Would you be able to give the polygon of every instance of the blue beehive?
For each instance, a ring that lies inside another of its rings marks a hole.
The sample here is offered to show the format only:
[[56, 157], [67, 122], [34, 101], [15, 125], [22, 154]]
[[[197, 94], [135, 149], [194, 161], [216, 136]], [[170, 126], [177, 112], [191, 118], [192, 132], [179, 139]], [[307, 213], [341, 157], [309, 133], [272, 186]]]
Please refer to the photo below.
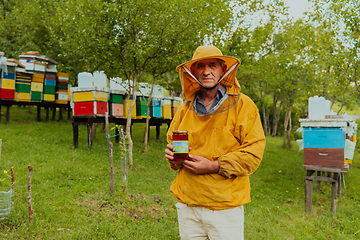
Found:
[[150, 107], [150, 117], [162, 117], [161, 100], [162, 99], [154, 98], [151, 100]]
[[345, 133], [341, 128], [337, 127], [328, 127], [324, 128], [312, 127], [304, 127], [303, 132], [304, 148], [331, 148], [344, 149], [345, 147]]

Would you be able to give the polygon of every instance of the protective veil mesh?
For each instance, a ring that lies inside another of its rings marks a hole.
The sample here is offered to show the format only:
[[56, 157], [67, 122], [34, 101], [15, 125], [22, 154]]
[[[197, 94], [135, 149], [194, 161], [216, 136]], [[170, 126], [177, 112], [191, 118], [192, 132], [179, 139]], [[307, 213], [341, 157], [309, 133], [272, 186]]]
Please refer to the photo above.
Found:
[[236, 78], [236, 74], [238, 67], [238, 63], [235, 63], [233, 66], [229, 67], [227, 71], [219, 81], [221, 85], [225, 86], [227, 90], [224, 96], [213, 109], [206, 113], [201, 113], [197, 111], [193, 103], [194, 101], [194, 96], [197, 91], [200, 90], [200, 83], [184, 65], [180, 71], [180, 75], [182, 86], [185, 106], [190, 110], [201, 116], [206, 116], [213, 115], [224, 112], [230, 109], [235, 106], [238, 102], [240, 98], [240, 87]]

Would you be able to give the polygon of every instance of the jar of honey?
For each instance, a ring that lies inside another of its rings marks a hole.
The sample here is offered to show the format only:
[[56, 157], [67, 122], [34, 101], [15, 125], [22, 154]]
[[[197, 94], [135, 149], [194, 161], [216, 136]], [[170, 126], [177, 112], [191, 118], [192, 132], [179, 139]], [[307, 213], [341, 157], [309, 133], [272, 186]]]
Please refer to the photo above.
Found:
[[173, 131], [173, 143], [172, 141], [174, 156], [174, 160], [186, 160], [188, 157], [189, 150], [188, 141], [188, 136], [187, 131]]

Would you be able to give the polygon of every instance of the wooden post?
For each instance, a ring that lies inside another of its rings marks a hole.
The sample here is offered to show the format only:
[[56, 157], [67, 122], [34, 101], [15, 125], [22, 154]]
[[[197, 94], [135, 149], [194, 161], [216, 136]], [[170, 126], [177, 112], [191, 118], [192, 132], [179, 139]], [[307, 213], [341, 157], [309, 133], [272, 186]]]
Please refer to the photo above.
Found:
[[331, 203], [331, 211], [334, 213], [336, 213], [336, 198], [338, 191], [337, 193], [338, 189], [339, 175], [338, 173], [334, 173], [334, 180], [336, 181], [332, 182], [332, 186]]
[[52, 115], [52, 120], [55, 120], [56, 112], [56, 107], [52, 107], [52, 112], [53, 110]]
[[28, 166], [29, 171], [28, 176], [28, 203], [29, 219], [29, 223], [33, 222], [32, 221], [32, 217], [34, 210], [32, 209], [31, 196], [31, 177], [33, 168], [32, 166]]
[[68, 121], [70, 119], [71, 115], [71, 109], [69, 105], [67, 109], [68, 109]]
[[158, 124], [156, 126], [156, 139], [159, 140], [160, 140], [160, 126], [162, 125]]
[[75, 150], [78, 146], [78, 124], [77, 124], [73, 122], [72, 124], [73, 126], [73, 138], [74, 148]]
[[37, 121], [41, 121], [41, 107], [39, 106], [37, 106]]
[[[321, 181], [319, 180], [316, 181], [317, 185], [315, 186], [317, 186], [317, 190], [320, 191], [321, 187]], [[317, 176], [321, 177], [319, 176], [321, 176], [321, 171], [317, 171]]]
[[11, 209], [13, 204], [13, 199], [15, 192], [15, 184], [14, 173], [14, 169], [15, 168], [11, 167], [11, 171], [12, 183], [12, 189], [11, 204]]
[[63, 120], [62, 119], [62, 110], [63, 110], [61, 106], [59, 109], [59, 121]]
[[88, 146], [91, 150], [92, 146], [92, 142], [93, 138], [92, 133], [92, 127], [93, 123], [89, 123], [87, 124], [88, 140]]
[[[305, 178], [305, 210], [309, 213], [311, 213], [312, 209], [312, 191], [313, 187], [312, 180]], [[312, 175], [314, 171], [310, 170], [307, 170], [307, 176], [311, 176]]]
[[49, 119], [49, 107], [44, 108], [46, 109], [46, 121], [50, 120]]
[[113, 150], [112, 143], [110, 139], [109, 131], [109, 127], [108, 112], [105, 113], [105, 117], [106, 133], [109, 150], [109, 158], [111, 174], [111, 179], [109, 185], [111, 193], [114, 193], [114, 174], [113, 157]]
[[10, 112], [10, 106], [7, 106], [6, 115], [6, 124], [9, 124]]

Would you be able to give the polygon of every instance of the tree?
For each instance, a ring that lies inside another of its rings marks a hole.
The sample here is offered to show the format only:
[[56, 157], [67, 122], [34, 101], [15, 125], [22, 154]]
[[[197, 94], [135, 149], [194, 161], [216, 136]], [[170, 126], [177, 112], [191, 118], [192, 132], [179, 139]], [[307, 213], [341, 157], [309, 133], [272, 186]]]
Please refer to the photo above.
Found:
[[[161, 60], [160, 65], [174, 56], [185, 56], [203, 42], [205, 36], [226, 27], [231, 15], [230, 7], [228, 2], [219, 0], [209, 2], [204, 0], [186, 2], [175, 0], [168, 1], [162, 0], [157, 1], [119, 0], [112, 1], [98, 0], [83, 0], [79, 1], [60, 1], [54, 4], [58, 10], [54, 19], [58, 19], [54, 25], [53, 35], [59, 37], [59, 45], [66, 50], [66, 55], [82, 57], [86, 71], [104, 70], [108, 77], [121, 77], [128, 80], [132, 90], [129, 94], [134, 100], [128, 111], [129, 113], [135, 105], [138, 77], [146, 70], [148, 65], [155, 60]], [[129, 144], [129, 164], [133, 165], [132, 147], [133, 143], [130, 135], [131, 115], [129, 114], [126, 127], [126, 133]]]
[[336, 101], [340, 103], [340, 111], [343, 106], [347, 105], [356, 100], [360, 93], [359, 80], [359, 69], [360, 29], [359, 25], [360, 21], [360, 4], [350, 0], [336, 1], [332, 1], [326, 0], [322, 1], [314, 0], [315, 11], [311, 16], [313, 21], [323, 30], [319, 44], [316, 46], [318, 55], [324, 59], [320, 76], [324, 77], [326, 80], [331, 79], [330, 83], [323, 84], [323, 95], [328, 97], [332, 101], [332, 105]]

